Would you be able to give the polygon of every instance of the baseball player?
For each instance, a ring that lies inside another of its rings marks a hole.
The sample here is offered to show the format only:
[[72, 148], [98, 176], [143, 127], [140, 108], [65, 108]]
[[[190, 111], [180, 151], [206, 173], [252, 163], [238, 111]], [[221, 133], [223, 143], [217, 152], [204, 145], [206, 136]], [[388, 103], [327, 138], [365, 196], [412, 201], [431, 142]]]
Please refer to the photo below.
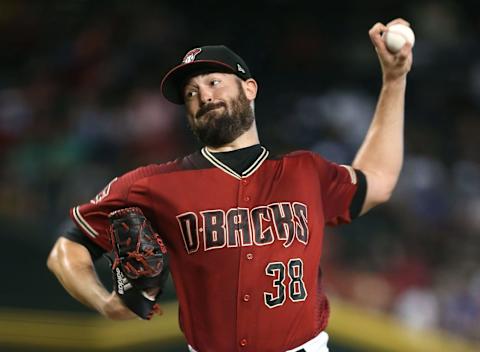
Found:
[[[259, 141], [254, 112], [254, 103], [258, 87], [243, 59], [225, 46], [203, 46], [188, 51], [181, 63], [166, 74], [162, 82], [162, 94], [172, 103], [184, 105], [191, 129], [204, 146], [201, 150], [171, 162], [141, 167], [114, 179], [90, 202], [72, 208], [70, 214], [74, 225], [59, 238], [49, 256], [48, 266], [71, 295], [110, 319], [130, 319], [136, 316], [123, 303], [116, 292], [107, 292], [96, 276], [92, 261], [113, 248], [107, 232], [109, 212], [133, 206], [140, 208], [162, 238], [168, 252], [170, 269], [178, 298], [180, 326], [192, 351], [251, 351], [260, 352], [275, 351], [328, 351], [326, 330], [330, 307], [321, 286], [320, 263], [325, 225], [348, 223], [374, 206], [388, 200], [397, 181], [403, 160], [404, 99], [407, 75], [412, 65], [412, 47], [408, 43], [395, 55], [386, 50], [382, 35], [388, 26], [378, 22], [370, 29], [369, 34], [380, 61], [383, 77], [383, 84], [370, 128], [351, 166], [335, 164], [312, 152], [298, 151], [278, 157]], [[400, 18], [391, 23], [409, 24]]]

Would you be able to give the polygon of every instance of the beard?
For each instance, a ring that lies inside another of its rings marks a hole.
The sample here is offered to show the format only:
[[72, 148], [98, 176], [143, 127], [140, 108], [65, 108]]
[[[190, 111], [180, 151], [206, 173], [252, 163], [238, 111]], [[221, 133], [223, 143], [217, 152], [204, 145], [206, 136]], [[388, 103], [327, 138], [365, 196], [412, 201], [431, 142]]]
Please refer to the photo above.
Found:
[[204, 145], [214, 147], [219, 147], [232, 142], [245, 132], [251, 127], [254, 120], [254, 115], [253, 110], [239, 82], [239, 95], [228, 103], [223, 102], [207, 104], [200, 108], [193, 119], [190, 119], [190, 127], [195, 135]]

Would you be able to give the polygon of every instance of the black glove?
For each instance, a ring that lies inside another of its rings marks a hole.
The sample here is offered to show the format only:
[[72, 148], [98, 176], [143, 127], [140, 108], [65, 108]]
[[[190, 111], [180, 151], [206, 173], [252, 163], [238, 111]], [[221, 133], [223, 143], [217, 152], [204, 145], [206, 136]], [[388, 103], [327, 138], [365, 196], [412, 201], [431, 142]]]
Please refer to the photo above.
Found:
[[[110, 232], [112, 247], [112, 252], [109, 257], [113, 276], [114, 289], [127, 307], [143, 319], [150, 319], [160, 308], [156, 301], [162, 292], [168, 276], [168, 258], [166, 249], [159, 235], [153, 230], [151, 225], [137, 206], [114, 211], [108, 215], [111, 223]], [[159, 293], [151, 297], [146, 291], [157, 288]]]

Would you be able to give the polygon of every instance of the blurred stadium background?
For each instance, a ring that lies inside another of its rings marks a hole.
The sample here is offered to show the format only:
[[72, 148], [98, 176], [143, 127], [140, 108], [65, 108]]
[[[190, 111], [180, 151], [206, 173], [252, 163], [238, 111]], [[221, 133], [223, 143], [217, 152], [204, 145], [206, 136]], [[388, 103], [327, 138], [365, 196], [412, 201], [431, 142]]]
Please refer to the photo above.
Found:
[[[417, 35], [413, 70], [409, 76], [406, 110], [406, 157], [401, 179], [391, 202], [348, 226], [328, 230], [323, 259], [325, 287], [334, 304], [330, 328], [332, 351], [480, 351], [480, 16], [473, 1], [416, 1], [318, 2], [271, 0], [259, 2], [66, 0], [62, 1], [1, 0], [0, 7], [0, 209], [3, 278], [0, 287], [0, 351], [98, 350], [134, 351], [186, 351], [176, 323], [176, 303], [172, 287], [164, 298], [167, 315], [150, 322], [111, 323], [92, 313], [68, 296], [45, 267], [46, 257], [71, 206], [89, 200], [113, 177], [142, 164], [167, 161], [198, 148], [189, 132], [181, 109], [169, 104], [159, 95], [159, 83], [164, 72], [188, 50], [196, 45], [225, 43], [243, 56], [261, 87], [256, 107], [262, 142], [278, 153], [298, 148], [314, 150], [339, 163], [350, 163], [369, 124], [381, 83], [380, 68], [366, 32], [376, 22], [402, 17], [410, 21]], [[108, 286], [109, 276], [105, 263], [98, 263], [99, 274]]]

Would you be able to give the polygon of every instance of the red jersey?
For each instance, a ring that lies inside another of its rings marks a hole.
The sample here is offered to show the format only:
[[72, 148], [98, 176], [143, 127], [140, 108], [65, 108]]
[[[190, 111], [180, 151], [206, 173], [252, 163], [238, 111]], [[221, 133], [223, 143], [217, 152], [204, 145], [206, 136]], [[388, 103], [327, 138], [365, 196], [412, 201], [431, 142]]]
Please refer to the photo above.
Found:
[[273, 159], [264, 147], [259, 156], [241, 175], [228, 167], [205, 148], [182, 159], [167, 163], [142, 167], [113, 180], [89, 203], [71, 208], [71, 216], [77, 225], [91, 240], [108, 251], [112, 249], [107, 232], [109, 224], [107, 216], [113, 210], [133, 206], [139, 206], [163, 239], [169, 253], [170, 269], [178, 298], [180, 326], [189, 344], [199, 352], [220, 351], [284, 351], [306, 342], [325, 329], [329, 314], [328, 303], [321, 289], [320, 274], [320, 263], [325, 224], [333, 225], [350, 222], [349, 208], [357, 188], [356, 173], [351, 167], [336, 165], [311, 152], [299, 151]]

